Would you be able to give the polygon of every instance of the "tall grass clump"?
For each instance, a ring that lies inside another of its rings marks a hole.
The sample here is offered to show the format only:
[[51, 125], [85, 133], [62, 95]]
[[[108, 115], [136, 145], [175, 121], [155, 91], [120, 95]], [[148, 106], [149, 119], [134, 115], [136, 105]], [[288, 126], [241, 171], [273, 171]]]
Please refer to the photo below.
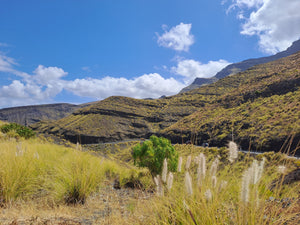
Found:
[[[231, 154], [228, 149], [214, 149], [211, 153], [206, 149], [198, 148], [198, 152], [194, 149], [181, 151], [181, 156], [188, 161], [192, 152], [191, 157], [198, 156], [197, 160], [193, 162], [186, 168], [185, 173], [173, 173], [173, 188], [165, 192], [163, 196], [159, 195], [150, 204], [154, 207], [143, 209], [143, 213], [147, 212], [151, 215], [146, 223], [153, 224], [201, 224], [205, 225], [210, 224], [236, 224], [240, 225], [249, 224], [255, 225], [264, 224], [296, 224], [293, 220], [299, 211], [299, 182], [289, 186], [283, 185], [284, 176], [278, 170], [278, 166], [283, 164], [290, 170], [294, 167], [293, 163], [287, 164], [288, 160], [284, 158], [280, 161], [262, 157], [254, 158], [246, 154], [238, 156], [234, 155], [233, 160], [229, 160]], [[211, 172], [203, 176], [206, 170]], [[201, 181], [199, 186], [199, 176]]]
[[0, 205], [4, 206], [18, 201], [37, 200], [42, 200], [47, 203], [75, 204], [79, 203], [83, 204], [91, 193], [96, 192], [106, 179], [114, 179], [130, 169], [122, 168], [116, 163], [97, 157], [85, 152], [48, 143], [39, 143], [39, 140], [27, 140], [22, 142], [10, 141], [0, 141]]

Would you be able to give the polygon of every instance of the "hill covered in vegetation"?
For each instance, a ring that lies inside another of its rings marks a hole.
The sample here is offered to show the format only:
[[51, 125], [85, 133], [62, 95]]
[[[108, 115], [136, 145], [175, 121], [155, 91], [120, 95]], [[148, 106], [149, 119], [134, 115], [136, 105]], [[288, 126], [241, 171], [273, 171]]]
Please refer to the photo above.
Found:
[[223, 94], [209, 104], [199, 109], [198, 111], [167, 128], [163, 131], [164, 135], [170, 137], [174, 141], [182, 139], [183, 134], [188, 139], [194, 137], [198, 143], [206, 142], [220, 146], [225, 144], [229, 139], [233, 138], [240, 143], [244, 149], [252, 148], [259, 149], [280, 150], [284, 143], [288, 138], [292, 138], [291, 142], [295, 148], [298, 143], [300, 136], [300, 92], [299, 88], [300, 82], [300, 53], [275, 61], [257, 66], [236, 75], [227, 77], [208, 87], [223, 89]]
[[207, 142], [213, 145], [221, 146], [233, 137], [245, 149], [251, 148], [260, 149], [263, 145], [265, 150], [279, 150], [288, 137], [292, 138], [295, 146], [299, 138], [300, 130], [299, 126], [300, 98], [299, 88], [300, 82], [300, 51], [298, 53], [278, 60], [256, 66], [238, 74], [226, 77], [212, 84], [184, 93], [162, 99], [148, 100], [140, 100], [131, 98], [115, 96], [89, 105], [74, 112], [70, 115], [57, 121], [36, 123], [31, 127], [40, 132], [59, 136], [75, 142], [79, 141], [84, 144], [117, 141], [136, 138], [147, 138], [153, 134], [163, 135], [169, 138], [174, 142], [181, 143], [193, 139], [198, 145]]

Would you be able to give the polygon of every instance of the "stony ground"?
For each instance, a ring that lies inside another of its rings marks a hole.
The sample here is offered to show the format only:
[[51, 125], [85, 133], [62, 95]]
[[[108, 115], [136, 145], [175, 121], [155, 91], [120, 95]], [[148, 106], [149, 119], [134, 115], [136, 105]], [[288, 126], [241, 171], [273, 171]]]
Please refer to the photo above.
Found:
[[111, 184], [98, 193], [90, 197], [84, 205], [72, 206], [62, 206], [51, 208], [43, 206], [39, 207], [36, 203], [25, 205], [21, 203], [21, 206], [15, 205], [11, 207], [0, 209], [0, 225], [25, 225], [29, 224], [36, 225], [77, 225], [112, 224], [143, 224], [143, 217], [140, 215], [138, 216], [134, 214], [134, 209], [141, 204], [145, 204], [147, 201], [153, 194], [139, 190], [132, 189], [128, 188], [124, 189], [114, 189]]

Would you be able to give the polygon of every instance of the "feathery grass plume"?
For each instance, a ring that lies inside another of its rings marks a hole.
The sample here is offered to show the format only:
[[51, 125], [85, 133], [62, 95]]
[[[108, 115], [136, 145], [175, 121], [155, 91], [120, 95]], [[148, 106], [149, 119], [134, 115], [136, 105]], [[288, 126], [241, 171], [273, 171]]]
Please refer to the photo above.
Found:
[[185, 183], [186, 191], [188, 195], [192, 195], [193, 193], [192, 183], [192, 179], [188, 171], [186, 171], [185, 176]]
[[217, 177], [216, 176], [212, 176], [211, 179], [212, 183], [212, 187], [215, 188], [216, 188], [217, 184]]
[[209, 202], [212, 200], [212, 193], [210, 189], [207, 189], [204, 194], [206, 200]]
[[197, 182], [198, 186], [201, 185], [201, 181], [205, 178], [206, 172], [206, 158], [204, 154], [202, 153], [201, 152], [198, 158], [200, 160], [198, 160], [197, 177]]
[[24, 152], [22, 148], [22, 144], [20, 143], [19, 142], [16, 146], [16, 150], [15, 154], [18, 158], [18, 156], [23, 156]]
[[259, 168], [258, 161], [256, 160], [254, 160], [250, 169], [251, 171], [251, 184], [256, 184], [258, 182], [259, 178]]
[[82, 151], [82, 147], [79, 143], [78, 141], [76, 145], [76, 150]]
[[259, 180], [262, 176], [264, 168], [265, 160], [267, 159], [263, 158], [262, 161], [261, 161], [259, 166], [258, 169], [259, 170], [257, 179]]
[[173, 181], [173, 173], [171, 172], [169, 172], [167, 182], [167, 187], [169, 191], [172, 187]]
[[158, 174], [155, 178], [154, 176], [155, 185], [156, 183], [157, 196], [163, 196], [164, 194], [163, 185], [161, 179], [159, 175]]
[[260, 163], [259, 165], [257, 160], [254, 160], [252, 166], [251, 165], [252, 169], [252, 184], [256, 184], [260, 179], [262, 175], [264, 167], [265, 159], [264, 157], [263, 159]]
[[210, 173], [211, 176], [216, 176], [216, 174], [218, 169], [219, 161], [218, 156], [213, 162], [211, 166]]
[[182, 157], [179, 157], [178, 162], [177, 172], [181, 172], [182, 162]]
[[244, 173], [242, 181], [241, 198], [241, 200], [245, 203], [247, 203], [249, 200], [249, 185], [252, 184], [257, 184], [260, 179], [262, 175], [265, 161], [265, 158], [262, 160], [259, 165], [257, 160], [254, 160], [250, 168], [247, 169]]
[[168, 167], [167, 163], [167, 159], [165, 157], [163, 164], [162, 176], [162, 180], [165, 184], [166, 183], [167, 177]]
[[233, 163], [235, 160], [236, 159], [238, 158], [238, 147], [236, 143], [232, 141], [230, 141], [229, 144], [229, 158], [228, 158], [231, 163]]
[[190, 166], [191, 162], [191, 156], [190, 154], [187, 158], [186, 165], [185, 164], [185, 169], [188, 170]]
[[225, 189], [228, 183], [227, 181], [222, 180], [220, 183], [219, 187], [218, 192], [220, 192]]
[[241, 196], [241, 201], [245, 203], [248, 203], [249, 199], [249, 188], [250, 182], [252, 178], [251, 179], [252, 173], [252, 169], [251, 167], [247, 169], [244, 173], [242, 179]]

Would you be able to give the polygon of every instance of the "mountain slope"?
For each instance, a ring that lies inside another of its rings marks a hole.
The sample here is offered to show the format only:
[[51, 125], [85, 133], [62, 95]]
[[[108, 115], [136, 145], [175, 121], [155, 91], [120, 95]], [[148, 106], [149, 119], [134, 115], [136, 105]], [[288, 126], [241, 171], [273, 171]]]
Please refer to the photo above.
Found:
[[0, 109], [0, 120], [10, 122], [14, 122], [18, 123], [22, 125], [28, 125], [44, 120], [56, 120], [64, 117], [68, 115], [75, 110], [79, 108], [80, 108], [80, 106], [71, 104], [62, 103], [60, 104], [55, 104], [37, 105], [17, 107], [8, 108]]
[[253, 147], [259, 149], [263, 145], [266, 150], [278, 150], [290, 134], [295, 134], [294, 141], [298, 140], [300, 132], [299, 128], [300, 122], [300, 97], [299, 93], [300, 79], [300, 51], [297, 54], [269, 63], [256, 66], [235, 75], [226, 77], [212, 84], [184, 93], [162, 99], [150, 100], [140, 100], [131, 98], [115, 96], [89, 105], [74, 112], [70, 115], [57, 121], [37, 123], [31, 126], [36, 130], [48, 134], [53, 134], [75, 142], [79, 141], [84, 144], [89, 143], [109, 142], [137, 138], [146, 138], [153, 134], [165, 135], [174, 142], [180, 142], [190, 140], [197, 136], [197, 144], [208, 142], [213, 145], [224, 145], [231, 137], [232, 131], [236, 141], [242, 144], [242, 148]]
[[89, 143], [95, 143], [113, 141], [136, 138], [146, 138], [153, 134], [157, 134], [160, 130], [165, 128], [176, 122], [180, 119], [194, 112], [200, 107], [210, 102], [217, 95], [187, 94], [153, 100], [140, 100], [126, 97], [114, 96], [90, 105], [74, 112], [70, 115], [57, 121], [51, 122], [42, 122], [32, 125], [32, 128], [41, 132], [60, 136], [74, 142], [79, 141], [84, 144]]
[[162, 133], [174, 141], [185, 140], [193, 138], [196, 139], [198, 144], [207, 142], [213, 145], [223, 146], [233, 137], [236, 141], [240, 143], [243, 149], [253, 148], [254, 149], [280, 150], [284, 143], [289, 137], [293, 137], [293, 142], [294, 147], [298, 144], [300, 137], [300, 51], [298, 53], [282, 59], [253, 67], [241, 73], [227, 77], [215, 83], [216, 86], [226, 86], [226, 84], [235, 86], [236, 87], [224, 94], [210, 104], [200, 109], [196, 112], [165, 129]]
[[215, 82], [219, 79], [221, 79], [227, 76], [236, 74], [240, 72], [244, 71], [253, 66], [273, 61], [294, 54], [299, 51], [300, 51], [300, 39], [297, 41], [293, 42], [293, 43], [287, 50], [283, 51], [271, 56], [252, 59], [245, 60], [241, 62], [231, 64], [227, 66], [219, 72], [214, 76], [210, 78], [196, 78], [192, 84], [188, 86], [181, 90], [181, 93], [184, 92], [197, 88], [198, 88], [204, 85], [210, 84]]

